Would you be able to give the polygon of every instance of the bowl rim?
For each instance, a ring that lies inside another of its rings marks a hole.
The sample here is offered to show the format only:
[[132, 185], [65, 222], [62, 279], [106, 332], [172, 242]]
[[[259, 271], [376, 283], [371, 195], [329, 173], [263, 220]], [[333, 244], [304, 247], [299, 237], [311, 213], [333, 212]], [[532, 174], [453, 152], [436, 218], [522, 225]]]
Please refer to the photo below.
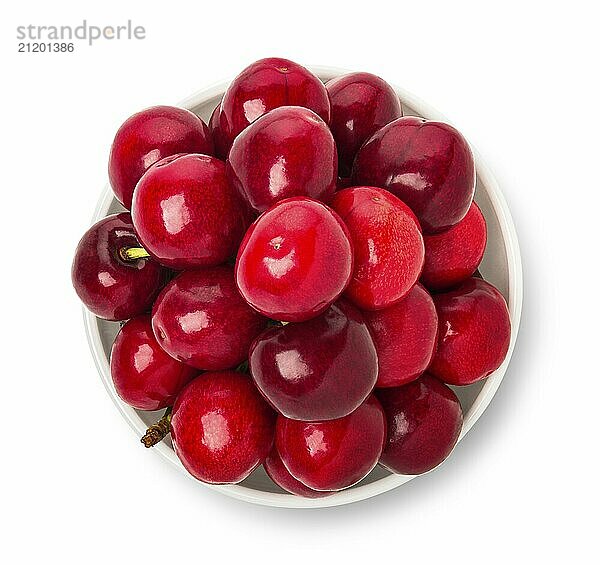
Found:
[[[473, 151], [477, 175], [485, 188], [493, 208], [497, 216], [506, 253], [508, 272], [508, 305], [511, 321], [511, 337], [508, 352], [501, 366], [489, 376], [464, 419], [463, 428], [458, 442], [464, 437], [487, 408], [496, 392], [507, 370], [514, 348], [518, 333], [522, 309], [523, 291], [523, 279], [521, 258], [516, 229], [507, 203], [493, 174], [476, 149], [470, 144]], [[419, 476], [399, 475], [392, 474], [370, 483], [338, 492], [326, 498], [310, 499], [288, 494], [273, 493], [254, 489], [241, 485], [221, 485], [201, 484], [235, 499], [266, 506], [292, 508], [316, 508], [338, 506], [367, 499], [393, 489]], [[84, 307], [84, 324], [89, 345], [97, 369], [108, 393], [123, 416], [139, 438], [145, 431], [146, 425], [133, 408], [125, 404], [118, 396], [112, 382], [108, 358], [105, 356], [97, 318]], [[412, 93], [390, 82], [402, 101], [426, 118], [451, 123], [444, 115]], [[221, 96], [231, 80], [225, 80], [200, 90], [178, 103], [180, 107], [191, 109]], [[113, 193], [107, 182], [99, 199], [92, 219], [93, 223], [106, 216], [113, 201]], [[187, 473], [171, 447], [162, 442], [152, 449], [194, 481], [199, 482]], [[308, 66], [310, 70], [324, 81], [353, 71], [337, 67], [323, 66]]]

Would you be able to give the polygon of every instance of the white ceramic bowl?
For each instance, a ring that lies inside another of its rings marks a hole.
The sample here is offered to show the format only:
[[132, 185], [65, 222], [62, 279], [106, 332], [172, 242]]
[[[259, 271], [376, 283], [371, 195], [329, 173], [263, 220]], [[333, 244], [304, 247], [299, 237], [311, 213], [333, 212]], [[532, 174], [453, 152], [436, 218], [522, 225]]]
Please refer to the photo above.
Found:
[[[516, 232], [509, 210], [498, 185], [487, 166], [475, 150], [477, 177], [476, 200], [486, 218], [488, 230], [488, 243], [480, 269], [485, 279], [494, 284], [506, 296], [511, 318], [512, 332], [509, 350], [504, 363], [484, 381], [465, 387], [454, 387], [465, 413], [465, 418], [461, 438], [467, 433], [490, 403], [504, 376], [513, 350], [519, 327], [523, 290], [521, 260]], [[238, 485], [204, 485], [231, 497], [258, 504], [291, 508], [336, 506], [361, 500], [386, 492], [411, 480], [413, 476], [394, 475], [377, 466], [365, 479], [353, 487], [322, 499], [306, 499], [287, 494], [272, 482], [261, 467]], [[148, 412], [138, 411], [125, 404], [117, 395], [110, 376], [109, 363], [110, 347], [119, 328], [118, 324], [101, 320], [84, 310], [85, 325], [91, 350], [103, 383], [118, 409], [140, 438], [148, 425], [156, 421], [163, 412]], [[219, 101], [229, 83], [222, 83], [200, 91], [181, 102], [180, 106], [192, 110], [207, 122], [213, 109]], [[402, 102], [405, 114], [412, 114], [448, 122], [440, 113], [402, 88], [395, 87]], [[106, 185], [99, 200], [93, 219], [94, 223], [110, 213], [122, 211], [122, 207], [115, 201], [110, 187]], [[170, 440], [166, 440], [151, 449], [190, 477], [174, 453]], [[324, 67], [311, 67], [312, 71], [325, 81], [350, 71]], [[139, 442], [132, 441], [132, 448], [144, 449]]]

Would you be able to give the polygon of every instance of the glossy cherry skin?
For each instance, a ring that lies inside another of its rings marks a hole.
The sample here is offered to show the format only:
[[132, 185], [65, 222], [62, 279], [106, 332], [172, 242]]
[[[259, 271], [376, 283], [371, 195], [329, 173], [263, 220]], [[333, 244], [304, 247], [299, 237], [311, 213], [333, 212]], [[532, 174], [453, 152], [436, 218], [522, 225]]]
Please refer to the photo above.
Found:
[[294, 478], [289, 472], [283, 463], [276, 449], [273, 448], [263, 464], [265, 470], [267, 474], [273, 481], [276, 484], [285, 490], [293, 494], [307, 498], [320, 498], [330, 496], [331, 492], [313, 490]]
[[98, 317], [114, 321], [123, 320], [139, 315], [150, 308], [162, 285], [166, 272], [159, 264], [148, 258], [126, 261], [120, 255], [120, 250], [139, 246], [129, 212], [108, 216], [97, 222], [84, 234], [77, 247], [72, 267], [72, 283], [79, 297], [88, 309]]
[[249, 364], [251, 373], [258, 388], [279, 413], [296, 420], [313, 421], [336, 419], [347, 415], [358, 407], [371, 392], [377, 378], [377, 355], [371, 334], [360, 312], [348, 303], [339, 301], [318, 317], [307, 321], [268, 329], [255, 340], [250, 349]]
[[170, 282], [162, 291], [155, 302], [152, 314], [152, 327], [160, 346], [175, 359], [202, 370], [217, 370], [235, 367], [247, 358], [250, 344], [266, 326], [267, 320], [248, 306], [236, 289], [232, 270], [228, 265], [199, 270], [183, 272]]
[[508, 351], [511, 331], [509, 314], [505, 299], [493, 285], [479, 278], [471, 278], [453, 290], [433, 296], [438, 316], [439, 326], [437, 351], [428, 370], [432, 375], [449, 384], [458, 385], [467, 385], [483, 379], [500, 366]]
[[372, 187], [353, 187], [337, 192], [332, 201], [331, 206], [339, 215], [350, 231], [354, 249], [354, 273], [345, 295], [362, 309], [371, 310], [383, 309], [397, 302], [406, 295], [418, 279], [422, 269], [424, 258], [424, 244], [419, 224], [411, 210], [402, 202], [388, 191]]
[[402, 116], [402, 110], [400, 100], [392, 87], [382, 79], [370, 73], [358, 72], [341, 76], [328, 81], [325, 85], [330, 98], [331, 108], [330, 126], [338, 148], [340, 173], [346, 176], [350, 175], [354, 158], [361, 145], [383, 126]]
[[385, 188], [397, 196], [411, 208], [418, 218], [424, 233], [437, 233], [448, 229], [457, 223], [466, 215], [473, 197], [475, 186], [475, 172], [473, 156], [468, 144], [461, 134], [450, 125], [415, 117], [404, 117], [391, 122], [378, 131], [361, 147], [354, 162], [353, 177], [355, 184], [364, 184]]
[[437, 342], [438, 321], [434, 303], [430, 295], [420, 284], [416, 284], [403, 299], [386, 309], [377, 311], [364, 311], [363, 315], [371, 331], [377, 353], [379, 372], [376, 387], [394, 387], [403, 385], [417, 379], [425, 370], [431, 361]]
[[336, 491], [354, 485], [366, 476], [376, 465], [384, 446], [386, 435], [386, 420], [382, 407], [374, 396], [370, 395], [354, 412], [342, 418], [323, 422], [303, 422], [278, 416], [275, 436], [276, 448], [285, 466], [292, 476], [310, 488], [321, 491]]
[[239, 248], [235, 269], [238, 288], [248, 303], [260, 312], [273, 319], [284, 321], [303, 321], [314, 317], [325, 311], [340, 295], [348, 285], [353, 269], [353, 250], [348, 230], [336, 213], [323, 203], [306, 198], [291, 198], [278, 203], [256, 220], [248, 230]]
[[163, 158], [180, 153], [199, 153], [212, 155], [213, 145], [209, 131], [205, 123], [190, 111], [180, 108], [168, 106], [156, 106], [142, 111], [128, 118], [120, 127], [111, 146], [109, 161], [109, 179], [116, 197], [126, 208], [130, 209], [134, 190], [138, 181], [149, 167]]
[[389, 470], [397, 474], [415, 475], [429, 471], [441, 463], [450, 453], [458, 440], [462, 428], [463, 414], [459, 401], [451, 389], [433, 377], [426, 374], [417, 380], [401, 387], [378, 389], [376, 394], [381, 403], [387, 418], [387, 439], [380, 463]]
[[255, 62], [242, 71], [228, 87], [222, 101], [219, 119], [223, 142], [223, 149], [227, 152], [238, 134], [260, 117], [270, 111], [281, 106], [300, 106], [310, 109], [322, 118], [325, 122], [329, 122], [330, 114], [330, 104], [327, 92], [322, 82], [312, 73], [305, 68], [289, 60], [280, 58], [267, 58]]
[[195, 477], [203, 482], [215, 484], [237, 483], [244, 479], [265, 460], [273, 445], [275, 414], [263, 399], [247, 375], [231, 371], [204, 373], [187, 385], [179, 395], [173, 408], [171, 423], [171, 433], [175, 451], [185, 468]]
[[183, 387], [199, 372], [195, 369], [172, 358], [160, 347], [153, 333], [150, 315], [142, 315], [128, 321], [121, 329], [117, 335], [111, 351], [110, 366], [113, 383], [118, 394], [126, 403], [140, 410], [157, 410], [173, 405], [176, 397]]
[[261, 213], [280, 200], [296, 196], [305, 196], [328, 202], [335, 190], [337, 181], [337, 149], [331, 132], [323, 120], [306, 108], [286, 106], [274, 109], [254, 122], [236, 138], [230, 150], [227, 162], [227, 176], [253, 209]]
[[472, 276], [482, 260], [486, 245], [487, 237], [486, 222], [478, 206], [473, 201], [466, 216], [454, 226], [443, 233], [424, 236], [425, 252], [425, 260], [421, 280], [426, 287], [432, 290], [439, 290], [457, 285]]
[[226, 180], [224, 163], [213, 157], [195, 154], [168, 157], [151, 167], [139, 182], [134, 195], [132, 216], [136, 231], [144, 248], [160, 263], [179, 270], [218, 265], [224, 262], [235, 253], [247, 225], [247, 209], [239, 196]]
[[208, 126], [210, 131], [214, 146], [214, 155], [221, 160], [225, 160], [228, 152], [228, 147], [227, 149], [221, 133], [220, 122], [220, 102], [214, 109], [211, 115]]

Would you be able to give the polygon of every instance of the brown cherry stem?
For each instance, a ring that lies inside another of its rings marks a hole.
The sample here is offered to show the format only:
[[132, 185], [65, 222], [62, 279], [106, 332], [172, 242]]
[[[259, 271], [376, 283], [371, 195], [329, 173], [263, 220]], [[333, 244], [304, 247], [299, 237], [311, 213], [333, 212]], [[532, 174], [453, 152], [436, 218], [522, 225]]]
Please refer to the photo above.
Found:
[[155, 445], [164, 439], [170, 432], [170, 425], [172, 408], [168, 408], [159, 421], [149, 427], [141, 440], [145, 447], [149, 448]]
[[119, 254], [121, 258], [125, 261], [134, 261], [138, 259], [151, 257], [145, 249], [141, 247], [124, 247], [119, 250]]

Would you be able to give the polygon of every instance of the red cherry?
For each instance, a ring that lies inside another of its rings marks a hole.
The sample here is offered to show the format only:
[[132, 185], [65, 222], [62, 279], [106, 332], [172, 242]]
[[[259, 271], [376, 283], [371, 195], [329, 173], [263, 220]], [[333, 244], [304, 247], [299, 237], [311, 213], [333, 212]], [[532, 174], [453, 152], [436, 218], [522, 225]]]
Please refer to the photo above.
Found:
[[415, 117], [403, 117], [392, 122], [375, 133], [362, 147], [357, 154], [353, 169], [354, 184], [364, 184], [386, 188], [406, 203], [416, 215], [425, 233], [437, 233], [452, 227], [466, 215], [473, 197], [475, 186], [475, 172], [473, 156], [468, 144], [459, 132], [448, 124], [426, 120]]
[[202, 155], [189, 154], [169, 157], [156, 164], [142, 177], [135, 190], [132, 209], [132, 216], [136, 231], [144, 248], [159, 262], [175, 269], [184, 269], [222, 264], [236, 251], [247, 224], [247, 209], [226, 179], [224, 163], [213, 157]]
[[458, 440], [462, 428], [463, 414], [459, 401], [451, 389], [425, 373], [420, 379], [402, 387], [379, 389], [377, 394], [386, 415], [388, 432], [386, 444], [380, 460], [381, 464], [394, 473], [413, 475], [426, 472], [440, 464], [450, 453]]
[[174, 405], [171, 420], [171, 432], [175, 451], [185, 468], [195, 477], [201, 481], [214, 484], [237, 483], [245, 478], [264, 461], [273, 444], [275, 414], [264, 401], [248, 376], [231, 371], [204, 373], [187, 385], [179, 395]]
[[507, 354], [510, 340], [510, 323], [509, 314], [505, 299], [495, 287], [486, 281], [476, 278], [470, 278], [456, 289], [433, 297], [438, 315], [439, 325], [437, 351], [428, 370], [432, 375], [449, 384], [460, 385], [467, 385], [484, 378], [499, 367]]
[[220, 102], [214, 109], [211, 115], [208, 126], [214, 145], [214, 152], [215, 156], [222, 160], [225, 160], [228, 151], [225, 147], [225, 143], [222, 136], [220, 126]]
[[285, 490], [293, 494], [307, 498], [320, 498], [330, 496], [331, 492], [313, 490], [302, 483], [293, 477], [286, 468], [275, 448], [273, 448], [263, 465], [266, 472], [273, 482]]
[[370, 393], [377, 378], [377, 357], [372, 338], [360, 312], [349, 304], [340, 301], [318, 317], [308, 321], [268, 329], [255, 340], [250, 349], [249, 364], [255, 383], [270, 403], [286, 417], [306, 421], [330, 420], [346, 416], [360, 405]]
[[127, 319], [139, 315], [151, 307], [154, 299], [158, 293], [165, 277], [166, 271], [156, 262], [147, 258], [127, 260], [121, 256], [121, 251], [130, 248], [140, 248], [129, 213], [121, 213], [105, 217], [96, 223], [84, 234], [77, 247], [72, 267], [72, 283], [80, 299], [90, 311], [98, 317], [114, 321]]
[[418, 279], [422, 269], [424, 257], [424, 245], [419, 225], [414, 215], [404, 203], [387, 191], [372, 187], [353, 187], [337, 192], [332, 201], [332, 208], [337, 212], [349, 229], [354, 248], [355, 271], [345, 295], [362, 309], [383, 309], [398, 301], [407, 294]]
[[267, 320], [250, 308], [237, 292], [231, 267], [222, 266], [209, 269], [184, 272], [171, 281], [163, 290], [155, 302], [152, 315], [152, 325], [154, 333], [161, 347], [174, 358], [201, 370], [217, 370], [235, 367], [247, 358], [250, 344], [266, 326]]
[[153, 334], [149, 315], [144, 315], [130, 320], [121, 328], [112, 347], [110, 362], [111, 374], [116, 391], [126, 403], [140, 410], [158, 410], [172, 405], [181, 389], [197, 374], [196, 370], [177, 361], [162, 350]]
[[236, 138], [231, 148], [227, 162], [227, 176], [252, 208], [260, 212], [265, 211], [278, 201], [292, 196], [305, 196], [326, 201], [330, 198], [336, 188], [337, 176], [337, 152], [333, 136], [324, 121], [311, 111], [305, 108], [287, 106], [277, 108], [255, 121]]
[[345, 75], [328, 81], [325, 86], [329, 94], [331, 105], [331, 115], [330, 126], [338, 148], [340, 169], [345, 176], [350, 174], [355, 155], [363, 143], [382, 127], [403, 115], [399, 98], [392, 87], [382, 79], [369, 73], [360, 72]]
[[292, 476], [310, 488], [323, 491], [342, 490], [362, 480], [375, 466], [382, 452], [386, 435], [385, 415], [381, 406], [374, 396], [370, 395], [354, 412], [340, 419], [311, 423], [288, 419], [283, 416], [278, 417], [276, 427], [276, 447], [285, 466]]
[[425, 252], [425, 260], [421, 280], [426, 287], [433, 290], [444, 289], [458, 284], [471, 277], [481, 262], [485, 249], [487, 237], [486, 222], [478, 206], [473, 202], [466, 216], [454, 226], [444, 233], [424, 236]]
[[406, 384], [418, 378], [428, 366], [434, 353], [437, 339], [438, 323], [434, 302], [429, 294], [420, 284], [416, 284], [402, 300], [386, 309], [378, 311], [363, 311], [364, 316], [371, 330], [377, 353], [379, 372], [376, 387], [394, 387]]
[[142, 111], [130, 117], [121, 125], [112, 144], [109, 160], [109, 174], [110, 182], [116, 197], [126, 208], [130, 209], [134, 190], [138, 181], [149, 167], [163, 158], [180, 153], [194, 153], [213, 154], [213, 145], [208, 128], [201, 119], [188, 110], [169, 106], [156, 106]]
[[236, 279], [239, 290], [249, 304], [267, 316], [281, 321], [303, 321], [316, 316], [324, 311], [335, 301], [348, 285], [353, 267], [352, 247], [347, 229], [336, 213], [322, 203], [306, 198], [291, 198], [278, 203], [260, 217], [248, 230], [239, 249], [236, 264]]
[[229, 86], [223, 98], [220, 114], [220, 126], [223, 138], [225, 151], [228, 151], [237, 135], [262, 115], [280, 106], [300, 106], [308, 108], [320, 116], [325, 122], [329, 122], [330, 114], [330, 104], [326, 89], [321, 81], [307, 69], [289, 60], [280, 58], [270, 58], [257, 61], [242, 71]]

